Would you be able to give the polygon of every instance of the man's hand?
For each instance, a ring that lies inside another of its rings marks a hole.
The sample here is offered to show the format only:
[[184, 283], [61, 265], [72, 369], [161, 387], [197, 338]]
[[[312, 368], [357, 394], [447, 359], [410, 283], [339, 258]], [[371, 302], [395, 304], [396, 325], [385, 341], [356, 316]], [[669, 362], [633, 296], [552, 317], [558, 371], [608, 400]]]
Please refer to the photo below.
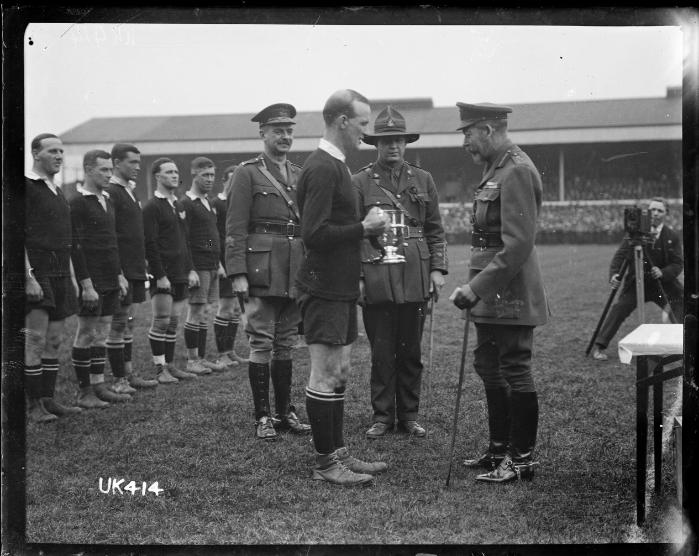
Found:
[[618, 274], [613, 274], [611, 278], [610, 279], [610, 284], [613, 289], [617, 289], [620, 285], [619, 274], [617, 273]]
[[455, 306], [462, 310], [472, 308], [479, 300], [478, 296], [474, 293], [469, 284], [464, 285], [456, 288], [449, 297], [449, 300], [453, 302]]
[[652, 278], [657, 279], [661, 279], [663, 275], [659, 267], [653, 266], [650, 271]]
[[226, 277], [226, 273], [224, 268], [222, 264], [220, 262], [217, 273], [217, 276], [220, 278], [224, 278]]
[[169, 292], [171, 288], [171, 285], [169, 280], [166, 275], [156, 280], [156, 286], [157, 290], [167, 292]]
[[444, 276], [441, 271], [436, 270], [430, 272], [430, 287], [429, 292], [433, 297], [435, 302], [437, 302], [439, 297], [440, 291], [444, 285], [445, 281]]
[[81, 299], [83, 305], [86, 310], [91, 310], [97, 307], [99, 297], [90, 280], [86, 284], [83, 280], [83, 284]]
[[363, 307], [366, 303], [366, 297], [365, 282], [363, 278], [362, 277], [359, 281], [359, 288], [360, 292], [359, 297], [357, 303], [361, 306]]
[[121, 299], [125, 298], [128, 292], [129, 287], [128, 280], [124, 277], [123, 273], [118, 275], [118, 280], [120, 293], [120, 297]]
[[243, 274], [240, 274], [233, 277], [232, 282], [232, 286], [233, 292], [237, 295], [242, 293], [244, 301], [248, 301], [248, 283], [247, 276]]
[[191, 288], [195, 288], [200, 286], [200, 283], [198, 273], [194, 270], [190, 270], [188, 276], [188, 287]]
[[43, 290], [34, 276], [28, 275], [26, 279], [25, 286], [25, 292], [28, 302], [38, 302], [42, 300], [43, 296]]
[[379, 235], [389, 230], [389, 226], [390, 220], [383, 210], [377, 207], [372, 207], [367, 214], [362, 222], [364, 229], [364, 234], [365, 236]]

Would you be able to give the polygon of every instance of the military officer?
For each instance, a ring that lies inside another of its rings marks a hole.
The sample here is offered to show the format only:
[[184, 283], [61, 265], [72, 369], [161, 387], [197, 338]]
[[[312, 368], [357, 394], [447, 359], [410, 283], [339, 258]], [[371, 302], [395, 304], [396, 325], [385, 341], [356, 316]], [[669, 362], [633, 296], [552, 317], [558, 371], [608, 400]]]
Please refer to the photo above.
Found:
[[[226, 273], [232, 279], [234, 292], [249, 297], [246, 309], [247, 319], [246, 331], [250, 341], [249, 378], [253, 396], [257, 439], [274, 440], [277, 435], [275, 428], [300, 433], [310, 433], [310, 425], [301, 423], [291, 402], [292, 364], [291, 351], [296, 342], [300, 313], [295, 301], [294, 277], [304, 255], [296, 196], [296, 184], [301, 168], [289, 161], [286, 156], [292, 146], [295, 109], [291, 104], [279, 103], [267, 107], [251, 119], [259, 125], [265, 151], [256, 158], [242, 162], [233, 175], [226, 221]], [[276, 415], [270, 415], [269, 392], [270, 374], [274, 390]]]
[[373, 411], [373, 424], [366, 433], [367, 438], [376, 439], [392, 429], [397, 418], [399, 430], [423, 438], [427, 432], [417, 421], [423, 365], [421, 361], [421, 340], [425, 318], [426, 302], [431, 294], [438, 295], [448, 268], [445, 237], [439, 209], [437, 189], [430, 173], [404, 160], [406, 145], [417, 140], [420, 134], [407, 132], [405, 119], [400, 112], [389, 105], [377, 115], [373, 134], [364, 134], [363, 142], [377, 147], [377, 161], [363, 168], [352, 177], [358, 193], [362, 218], [373, 207], [402, 212], [409, 232], [399, 245], [398, 254], [405, 257], [405, 264], [374, 264], [382, 256], [367, 238], [362, 242], [362, 278], [360, 286], [364, 325], [372, 348], [371, 384], [371, 400]]
[[469, 283], [455, 289], [450, 298], [461, 309], [470, 309], [477, 335], [473, 366], [483, 381], [487, 400], [490, 440], [488, 451], [480, 457], [463, 461], [467, 467], [484, 467], [492, 470], [477, 477], [480, 481], [499, 482], [531, 478], [538, 463], [533, 460], [538, 422], [538, 398], [531, 371], [531, 358], [534, 327], [547, 322], [548, 307], [534, 242], [542, 199], [542, 182], [538, 171], [529, 157], [509, 140], [507, 133], [507, 114], [513, 110], [505, 105], [456, 103], [460, 110], [464, 147], [476, 163], [486, 167], [475, 193]]

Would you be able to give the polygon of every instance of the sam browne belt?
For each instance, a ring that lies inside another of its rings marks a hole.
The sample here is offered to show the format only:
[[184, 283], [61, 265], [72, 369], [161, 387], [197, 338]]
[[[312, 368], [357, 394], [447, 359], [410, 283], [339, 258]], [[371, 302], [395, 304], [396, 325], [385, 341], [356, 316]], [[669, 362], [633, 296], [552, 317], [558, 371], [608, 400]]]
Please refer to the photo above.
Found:
[[483, 249], [490, 248], [496, 248], [503, 247], [504, 245], [499, 232], [494, 232], [472, 231], [472, 239], [471, 246]]
[[291, 223], [267, 222], [255, 222], [250, 225], [250, 233], [264, 233], [282, 235], [290, 237], [301, 237], [301, 226], [297, 224]]

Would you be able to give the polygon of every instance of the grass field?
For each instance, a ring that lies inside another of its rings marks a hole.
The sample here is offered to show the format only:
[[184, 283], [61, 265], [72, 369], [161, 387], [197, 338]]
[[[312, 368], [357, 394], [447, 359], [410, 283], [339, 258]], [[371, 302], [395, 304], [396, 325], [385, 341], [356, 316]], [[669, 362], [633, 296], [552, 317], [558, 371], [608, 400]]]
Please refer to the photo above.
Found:
[[[679, 542], [681, 528], [671, 454], [664, 458], [664, 498], [652, 499], [645, 527], [635, 527], [635, 367], [620, 364], [615, 355], [616, 340], [610, 347], [610, 361], [600, 364], [584, 357], [584, 351], [608, 295], [607, 267], [615, 246], [561, 245], [538, 248], [553, 313], [550, 323], [535, 332], [534, 372], [540, 398], [540, 424], [537, 450], [541, 466], [534, 481], [496, 485], [476, 483], [475, 474], [457, 463], [487, 445], [485, 394], [468, 358], [451, 487], [445, 488], [463, 328], [458, 312], [445, 298], [466, 276], [468, 249], [464, 246], [450, 247], [451, 272], [435, 314], [434, 369], [422, 384], [432, 383], [429, 404], [424, 398], [420, 421], [429, 431], [425, 440], [395, 434], [372, 442], [363, 436], [371, 421], [368, 341], [362, 335], [354, 346], [352, 375], [346, 398], [345, 436], [352, 452], [361, 458], [386, 460], [391, 468], [371, 488], [343, 489], [309, 480], [314, 453], [307, 437], [284, 436], [275, 443], [262, 443], [253, 437], [252, 405], [246, 367], [139, 394], [130, 403], [92, 411], [53, 424], [27, 427], [27, 541], [40, 543], [173, 544], [379, 543], [384, 544], [483, 544]], [[76, 382], [68, 358], [76, 321], [70, 320], [59, 380], [58, 399], [75, 396]], [[305, 421], [304, 389], [309, 370], [307, 349], [295, 350], [294, 398]], [[143, 304], [135, 341], [135, 361], [150, 366], [146, 333], [149, 317], [148, 303]], [[99, 488], [99, 477], [136, 481], [138, 494], [103, 494]], [[680, 378], [666, 383], [665, 417], [681, 396]], [[139, 491], [143, 481], [165, 490], [159, 496]], [[616, 341], [637, 326], [635, 314], [624, 325]], [[660, 311], [647, 305], [648, 320], [659, 323]], [[241, 333], [236, 341], [242, 353], [248, 353]], [[185, 350], [179, 337], [177, 357], [181, 362]]]

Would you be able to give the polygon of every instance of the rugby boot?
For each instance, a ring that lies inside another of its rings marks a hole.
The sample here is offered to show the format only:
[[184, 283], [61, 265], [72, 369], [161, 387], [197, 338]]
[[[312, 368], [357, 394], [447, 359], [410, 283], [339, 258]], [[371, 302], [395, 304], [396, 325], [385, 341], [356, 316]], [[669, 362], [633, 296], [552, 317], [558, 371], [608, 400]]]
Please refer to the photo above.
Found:
[[275, 430], [273, 425], [272, 420], [269, 416], [263, 416], [255, 423], [256, 431], [256, 436], [258, 439], [272, 441], [276, 440], [277, 434]]
[[28, 406], [27, 417], [32, 422], [42, 424], [58, 420], [58, 416], [48, 411], [41, 402], [41, 398], [28, 398]]
[[230, 359], [235, 363], [241, 364], [245, 364], [249, 363], [249, 359], [243, 357], [239, 355], [234, 350], [227, 353], [226, 356]]
[[187, 380], [196, 379], [197, 375], [189, 372], [183, 371], [177, 368], [172, 364], [166, 364], [166, 367], [169, 372], [171, 376], [179, 380]]
[[156, 364], [156, 374], [158, 383], [163, 384], [174, 384], [179, 382], [179, 380], [170, 374], [169, 370], [166, 365]]
[[111, 390], [107, 384], [103, 382], [92, 385], [95, 395], [100, 399], [104, 401], [111, 402], [124, 402], [129, 401], [132, 399], [130, 395], [117, 393]]
[[82, 408], [75, 406], [66, 406], [55, 401], [53, 397], [45, 397], [41, 399], [41, 403], [48, 412], [60, 417], [66, 416], [83, 412], [82, 411]]
[[350, 471], [362, 474], [376, 475], [384, 472], [388, 469], [388, 465], [384, 462], [365, 462], [350, 455], [347, 447], [337, 448], [336, 452], [339, 459]]
[[228, 370], [232, 367], [239, 366], [239, 363], [231, 358], [228, 353], [219, 355], [219, 357], [213, 362], [216, 364], [223, 367], [222, 371]]
[[317, 465], [314, 467], [312, 476], [313, 480], [321, 480], [336, 485], [349, 487], [354, 486], [371, 485], [375, 476], [364, 473], [356, 473], [348, 468], [340, 459], [337, 450], [329, 454], [320, 454], [316, 456]]
[[213, 361], [213, 362], [203, 358], [198, 361], [203, 367], [209, 370], [209, 372], [213, 371], [214, 372], [222, 372], [226, 370], [226, 366], [223, 362]]
[[191, 359], [187, 361], [186, 372], [192, 374], [198, 375], [202, 375], [211, 374], [211, 369], [204, 365], [203, 361], [199, 359]]
[[398, 423], [398, 429], [403, 432], [416, 437], [421, 438], [426, 436], [426, 430], [419, 424], [414, 420], [406, 420], [408, 421]]
[[151, 379], [145, 379], [137, 374], [133, 373], [128, 375], [127, 379], [129, 383], [133, 388], [140, 389], [152, 388], [157, 387], [159, 381]]
[[603, 361], [607, 361], [608, 359], [608, 355], [604, 352], [604, 348], [600, 348], [600, 346], [596, 344], [595, 344], [592, 351], [591, 356], [594, 360]]
[[110, 384], [110, 389], [114, 392], [120, 394], [134, 394], [137, 390], [131, 386], [130, 386], [126, 377], [119, 377], [111, 386]]
[[308, 424], [302, 423], [295, 412], [295, 406], [290, 406], [289, 412], [286, 414], [281, 416], [277, 414], [273, 419], [273, 424], [278, 430], [285, 431], [289, 431], [295, 434], [307, 434], [311, 433], [311, 426]]
[[370, 439], [376, 439], [383, 436], [388, 432], [393, 429], [393, 424], [389, 424], [381, 422], [375, 422], [365, 433], [366, 437]]
[[489, 434], [490, 440], [488, 450], [478, 458], [468, 458], [462, 461], [464, 466], [472, 468], [484, 468], [493, 471], [506, 455], [511, 422], [510, 415], [510, 395], [509, 388], [496, 388], [494, 389], [486, 389], [486, 394], [488, 414]]
[[110, 403], [102, 400], [97, 397], [91, 384], [91, 386], [81, 387], [77, 399], [77, 405], [82, 408], [87, 409], [102, 409], [110, 406]]

